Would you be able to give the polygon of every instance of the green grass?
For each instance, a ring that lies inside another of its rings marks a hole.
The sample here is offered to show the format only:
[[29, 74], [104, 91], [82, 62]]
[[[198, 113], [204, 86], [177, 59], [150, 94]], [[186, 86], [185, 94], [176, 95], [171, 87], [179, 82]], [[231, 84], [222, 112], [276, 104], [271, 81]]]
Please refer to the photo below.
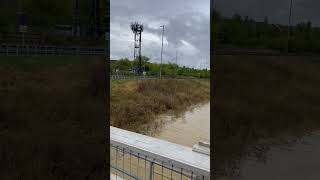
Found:
[[191, 106], [200, 103], [208, 102], [210, 95], [210, 85], [209, 80], [142, 80], [140, 81], [111, 81], [111, 117], [110, 115], [111, 125], [117, 127], [140, 133], [148, 134], [152, 134], [156, 117], [158, 115], [169, 112], [176, 113], [183, 112]]
[[125, 84], [129, 82], [135, 81], [137, 80], [135, 80], [111, 80], [110, 82], [112, 87], [114, 85]]
[[105, 115], [104, 93], [105, 63], [104, 58], [92, 57], [38, 57], [34, 58], [16, 57], [1, 57], [0, 62], [0, 143], [0, 173], [1, 179], [80, 179], [102, 177], [105, 170], [104, 161], [106, 157], [104, 141]]
[[255, 150], [250, 148], [268, 139], [273, 139], [275, 141], [281, 137], [298, 136], [311, 131], [320, 127], [319, 115], [320, 105], [320, 70], [320, 57], [275, 57], [235, 56], [215, 56], [214, 67], [214, 103], [213, 101], [214, 111], [212, 114], [214, 120], [212, 129], [215, 154], [215, 171], [220, 173], [234, 173], [233, 170], [237, 169], [239, 164], [238, 159], [249, 154], [262, 158], [266, 156], [265, 143]]

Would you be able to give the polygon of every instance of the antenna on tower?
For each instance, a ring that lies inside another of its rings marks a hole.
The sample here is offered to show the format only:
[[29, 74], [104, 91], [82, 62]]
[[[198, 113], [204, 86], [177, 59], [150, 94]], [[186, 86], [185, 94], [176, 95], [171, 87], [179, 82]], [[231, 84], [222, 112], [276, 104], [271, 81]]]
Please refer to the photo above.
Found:
[[[130, 24], [131, 29], [134, 34], [134, 57], [133, 62], [134, 60], [134, 66], [133, 70], [138, 73], [142, 73], [141, 50], [141, 35], [144, 29], [142, 24], [140, 24], [136, 22], [132, 23]], [[139, 62], [136, 62], [137, 61]]]

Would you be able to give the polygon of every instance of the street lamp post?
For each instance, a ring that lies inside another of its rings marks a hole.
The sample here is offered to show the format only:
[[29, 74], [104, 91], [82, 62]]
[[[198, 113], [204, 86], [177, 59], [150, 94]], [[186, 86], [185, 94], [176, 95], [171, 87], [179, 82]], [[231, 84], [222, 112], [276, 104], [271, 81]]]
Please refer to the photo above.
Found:
[[177, 77], [178, 64], [177, 60], [178, 62], [178, 51], [176, 49], [176, 69], [175, 76]]
[[159, 27], [162, 27], [162, 31], [163, 29], [162, 34], [162, 43], [161, 54], [161, 58], [160, 71], [160, 81], [162, 78], [162, 61], [163, 47], [163, 43], [164, 29], [164, 25], [163, 25]]
[[200, 62], [199, 69], [199, 78], [201, 78], [201, 64]]
[[290, 32], [291, 22], [292, 8], [293, 0], [290, 0], [290, 5], [289, 16], [288, 25], [288, 29], [287, 44], [287, 53], [289, 53], [289, 47], [290, 35], [291, 37]]

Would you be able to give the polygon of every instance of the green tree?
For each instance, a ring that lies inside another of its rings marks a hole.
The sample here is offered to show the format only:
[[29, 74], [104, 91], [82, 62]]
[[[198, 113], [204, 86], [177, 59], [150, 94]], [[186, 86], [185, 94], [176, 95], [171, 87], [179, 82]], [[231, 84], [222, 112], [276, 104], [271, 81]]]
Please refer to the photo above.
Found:
[[115, 68], [120, 70], [123, 71], [128, 71], [128, 68], [129, 70], [132, 66], [132, 62], [130, 62], [128, 58], [120, 58], [122, 59], [118, 60], [116, 65]]

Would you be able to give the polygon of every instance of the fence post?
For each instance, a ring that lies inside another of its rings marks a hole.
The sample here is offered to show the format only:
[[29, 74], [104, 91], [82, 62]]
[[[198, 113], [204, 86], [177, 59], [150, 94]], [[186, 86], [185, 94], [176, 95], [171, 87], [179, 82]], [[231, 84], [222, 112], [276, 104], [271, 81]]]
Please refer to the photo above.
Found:
[[200, 177], [202, 176], [195, 176], [195, 180], [207, 180], [204, 176]]
[[150, 162], [150, 169], [149, 180], [152, 180], [153, 178], [154, 164], [154, 162]]

